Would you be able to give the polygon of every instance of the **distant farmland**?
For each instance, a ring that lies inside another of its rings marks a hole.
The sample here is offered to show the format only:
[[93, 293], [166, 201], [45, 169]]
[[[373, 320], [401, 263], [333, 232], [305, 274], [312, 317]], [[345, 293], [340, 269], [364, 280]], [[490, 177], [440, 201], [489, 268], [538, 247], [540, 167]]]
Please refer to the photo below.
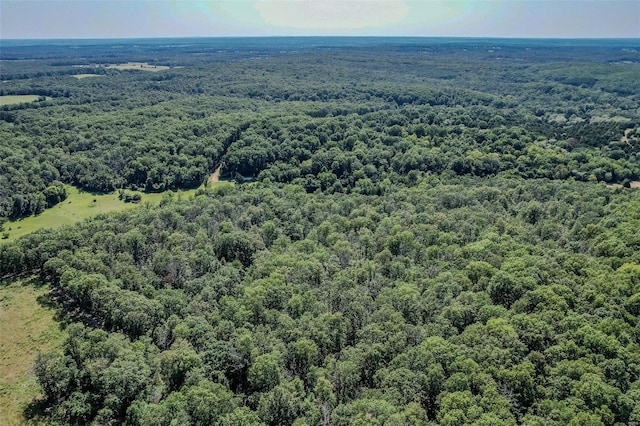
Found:
[[128, 70], [137, 70], [152, 71], [156, 72], [157, 71], [161, 71], [171, 69], [167, 66], [161, 66], [151, 65], [147, 63], [135, 62], [129, 62], [125, 64], [111, 65], [105, 67], [109, 69]]

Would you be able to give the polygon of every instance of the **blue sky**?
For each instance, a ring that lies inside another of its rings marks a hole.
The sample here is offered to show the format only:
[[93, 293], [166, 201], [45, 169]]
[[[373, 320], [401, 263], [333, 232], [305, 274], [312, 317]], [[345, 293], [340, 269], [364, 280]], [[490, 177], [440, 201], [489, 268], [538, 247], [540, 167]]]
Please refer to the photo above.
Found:
[[523, 37], [640, 37], [640, 0], [363, 0], [45, 0], [0, 0], [0, 38], [93, 38], [148, 37], [313, 35]]

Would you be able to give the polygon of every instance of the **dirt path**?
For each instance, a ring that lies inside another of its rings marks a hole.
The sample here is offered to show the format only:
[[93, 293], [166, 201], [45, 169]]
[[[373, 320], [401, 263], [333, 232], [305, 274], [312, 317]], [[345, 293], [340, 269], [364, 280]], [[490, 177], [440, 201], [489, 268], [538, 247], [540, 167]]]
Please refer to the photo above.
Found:
[[221, 167], [220, 165], [209, 178], [208, 181], [210, 183], [215, 183], [219, 182], [219, 179]]
[[[628, 136], [633, 130], [634, 132], [634, 128], [629, 128], [624, 131], [624, 135], [622, 139], [627, 145], [632, 146], [630, 142], [629, 141]], [[631, 181], [629, 187], [632, 188], [636, 189], [640, 189], [640, 181]], [[607, 185], [609, 186], [616, 187], [620, 187], [623, 185]]]
[[629, 143], [628, 137], [629, 133], [630, 133], [635, 129], [631, 128], [629, 128], [624, 131], [623, 141], [628, 145], [631, 146], [630, 141]]
[[231, 145], [235, 142], [239, 140], [242, 134], [246, 129], [250, 127], [251, 123], [252, 122], [248, 121], [242, 124], [233, 131], [225, 140], [223, 149], [219, 156], [218, 160], [220, 163], [214, 172], [208, 177], [207, 183], [216, 183], [220, 181], [220, 174], [222, 165], [224, 161], [225, 156]]

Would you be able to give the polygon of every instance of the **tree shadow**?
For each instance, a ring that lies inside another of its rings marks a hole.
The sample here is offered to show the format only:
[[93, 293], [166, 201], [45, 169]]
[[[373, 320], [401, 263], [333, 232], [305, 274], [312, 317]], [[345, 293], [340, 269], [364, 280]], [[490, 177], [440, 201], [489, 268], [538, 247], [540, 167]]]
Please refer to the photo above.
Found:
[[25, 271], [18, 273], [13, 273], [2, 276], [0, 276], [0, 287], [8, 287], [13, 284], [18, 283], [22, 286], [31, 286], [35, 288], [41, 287], [47, 283], [42, 281], [38, 276], [34, 275], [34, 271]]
[[58, 297], [55, 293], [54, 289], [51, 289], [50, 291], [40, 296], [36, 299], [39, 304], [44, 307], [54, 310], [54, 319], [59, 325], [64, 330], [72, 321], [72, 320], [61, 304]]
[[50, 406], [45, 399], [41, 398], [37, 398], [32, 401], [24, 408], [23, 413], [23, 417], [31, 424], [47, 424], [46, 421], [48, 413], [50, 410]]

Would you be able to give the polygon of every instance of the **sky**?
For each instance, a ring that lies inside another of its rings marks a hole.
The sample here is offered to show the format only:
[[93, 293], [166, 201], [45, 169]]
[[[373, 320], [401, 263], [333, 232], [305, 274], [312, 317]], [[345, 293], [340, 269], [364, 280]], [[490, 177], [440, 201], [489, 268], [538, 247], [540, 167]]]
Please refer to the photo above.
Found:
[[0, 38], [7, 39], [187, 37], [254, 36], [435, 36], [480, 37], [640, 38], [640, 0], [317, 0], [0, 0]]

